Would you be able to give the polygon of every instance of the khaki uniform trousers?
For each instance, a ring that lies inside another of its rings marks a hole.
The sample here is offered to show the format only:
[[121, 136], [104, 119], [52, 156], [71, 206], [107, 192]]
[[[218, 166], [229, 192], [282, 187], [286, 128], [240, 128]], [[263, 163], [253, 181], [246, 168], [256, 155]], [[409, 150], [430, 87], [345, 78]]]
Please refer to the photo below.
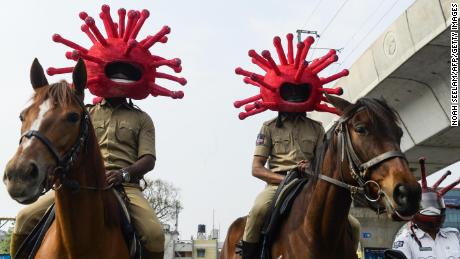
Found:
[[[260, 238], [262, 227], [265, 221], [266, 216], [269, 210], [278, 187], [278, 185], [267, 184], [265, 188], [256, 198], [253, 206], [248, 215], [245, 228], [243, 237], [243, 241], [253, 243], [258, 243]], [[352, 238], [354, 245], [355, 250], [357, 250], [359, 242], [360, 230], [360, 223], [356, 218], [349, 214], [348, 218], [352, 231]]]
[[254, 204], [248, 215], [245, 228], [243, 237], [243, 241], [251, 243], [258, 243], [260, 238], [261, 233], [261, 229], [263, 225], [267, 214], [269, 210], [278, 187], [279, 185], [267, 184], [263, 191], [256, 197]]
[[[152, 252], [163, 252], [165, 239], [162, 226], [157, 217], [154, 211], [147, 200], [143, 195], [138, 184], [123, 184], [126, 193], [130, 201], [129, 207], [128, 208], [132, 219], [132, 223], [137, 233], [144, 248]], [[41, 197], [34, 203], [21, 210], [16, 217], [16, 222], [13, 233], [19, 235], [28, 235], [39, 221], [49, 207], [54, 201], [54, 191], [50, 191]]]

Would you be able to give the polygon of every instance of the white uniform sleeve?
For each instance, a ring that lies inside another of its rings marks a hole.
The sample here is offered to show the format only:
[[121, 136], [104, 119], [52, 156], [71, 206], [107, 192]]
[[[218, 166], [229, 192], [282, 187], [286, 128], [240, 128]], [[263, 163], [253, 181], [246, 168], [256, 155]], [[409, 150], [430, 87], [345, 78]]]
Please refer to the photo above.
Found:
[[392, 248], [396, 250], [398, 250], [404, 253], [407, 258], [408, 259], [412, 259], [412, 253], [410, 249], [409, 238], [406, 233], [403, 232], [403, 233], [398, 236], [394, 241]]

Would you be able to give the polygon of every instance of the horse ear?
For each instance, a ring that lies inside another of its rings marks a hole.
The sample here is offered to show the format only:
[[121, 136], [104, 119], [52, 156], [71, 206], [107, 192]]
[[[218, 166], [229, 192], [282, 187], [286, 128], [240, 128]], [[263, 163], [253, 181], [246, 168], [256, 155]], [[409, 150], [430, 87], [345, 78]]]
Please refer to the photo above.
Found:
[[72, 75], [73, 83], [75, 90], [78, 95], [83, 96], [84, 94], [84, 90], [86, 86], [87, 80], [87, 75], [86, 68], [85, 64], [82, 59], [79, 59], [75, 67], [74, 67]]
[[345, 109], [351, 105], [352, 105], [351, 103], [342, 98], [330, 95], [326, 93], [325, 94], [325, 95], [329, 103], [331, 104], [342, 113]]
[[30, 78], [32, 86], [34, 89], [35, 90], [41, 87], [48, 85], [48, 82], [45, 75], [43, 68], [39, 62], [37, 58], [35, 58], [32, 64], [30, 71]]

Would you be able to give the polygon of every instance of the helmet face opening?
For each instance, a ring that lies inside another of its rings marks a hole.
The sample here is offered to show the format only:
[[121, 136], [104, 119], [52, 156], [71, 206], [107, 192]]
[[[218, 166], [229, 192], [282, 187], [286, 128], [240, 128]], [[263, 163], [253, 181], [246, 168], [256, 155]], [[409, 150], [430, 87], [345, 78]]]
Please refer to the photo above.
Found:
[[105, 68], [105, 73], [106, 77], [110, 79], [112, 81], [120, 83], [128, 83], [135, 82], [141, 80], [143, 75], [142, 71], [139, 66], [131, 63], [125, 62], [114, 62], [107, 64]]
[[302, 103], [308, 100], [310, 96], [311, 90], [311, 85], [307, 83], [298, 85], [299, 84], [285, 83], [281, 85], [280, 90], [280, 95], [282, 99], [288, 102], [298, 103]]
[[424, 192], [426, 193], [422, 193], [421, 205], [421, 209], [420, 213], [427, 215], [432, 215], [436, 214], [436, 210], [439, 211], [438, 215], [442, 215], [441, 214], [445, 209], [445, 205], [444, 201], [437, 193], [433, 192]]

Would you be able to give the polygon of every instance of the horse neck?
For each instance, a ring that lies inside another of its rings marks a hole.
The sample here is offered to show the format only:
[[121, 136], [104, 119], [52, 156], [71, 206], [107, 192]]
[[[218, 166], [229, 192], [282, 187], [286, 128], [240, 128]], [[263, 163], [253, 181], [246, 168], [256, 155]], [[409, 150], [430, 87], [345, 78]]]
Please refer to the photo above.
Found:
[[[107, 200], [108, 192], [88, 190], [80, 190], [74, 193], [64, 185], [61, 189], [55, 192], [55, 203], [57, 230], [58, 235], [61, 235], [61, 240], [65, 246], [80, 244], [84, 246], [84, 242], [94, 242], [94, 238], [103, 231]], [[78, 157], [69, 172], [67, 177], [71, 180], [77, 181], [80, 186], [88, 186], [102, 188], [105, 186], [105, 171], [99, 149], [95, 139], [94, 131], [90, 130], [88, 140], [86, 144], [82, 149]]]
[[[348, 215], [351, 203], [351, 199], [349, 191], [345, 189], [325, 181], [318, 178], [316, 182], [312, 182], [311, 188], [304, 188], [304, 196], [306, 207], [306, 216], [304, 219], [304, 230], [308, 235], [312, 234], [312, 240], [321, 244], [327, 244], [329, 249], [340, 248], [340, 245], [343, 244], [343, 238], [348, 226]], [[333, 150], [328, 149], [325, 155], [322, 164], [322, 174], [341, 181], [341, 175], [348, 175], [349, 171], [348, 167], [343, 165], [346, 161], [342, 164], [338, 164], [338, 157]], [[343, 167], [341, 174], [339, 166]]]

